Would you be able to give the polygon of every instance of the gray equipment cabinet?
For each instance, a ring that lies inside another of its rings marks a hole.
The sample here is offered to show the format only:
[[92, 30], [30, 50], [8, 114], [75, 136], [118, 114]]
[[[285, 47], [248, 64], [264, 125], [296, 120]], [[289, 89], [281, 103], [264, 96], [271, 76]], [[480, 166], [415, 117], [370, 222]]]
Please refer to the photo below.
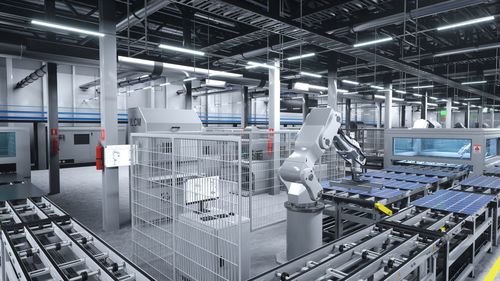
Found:
[[499, 150], [500, 129], [439, 129], [435, 128], [429, 129], [420, 129], [412, 128], [410, 129], [389, 129], [385, 131], [384, 146], [385, 153], [384, 164], [387, 167], [398, 161], [405, 160], [437, 162], [470, 165], [473, 167], [473, 174], [482, 174], [486, 166], [491, 166], [500, 161]]
[[30, 179], [31, 175], [30, 144], [29, 129], [17, 127], [0, 127], [0, 173], [15, 173], [19, 177], [25, 179]]

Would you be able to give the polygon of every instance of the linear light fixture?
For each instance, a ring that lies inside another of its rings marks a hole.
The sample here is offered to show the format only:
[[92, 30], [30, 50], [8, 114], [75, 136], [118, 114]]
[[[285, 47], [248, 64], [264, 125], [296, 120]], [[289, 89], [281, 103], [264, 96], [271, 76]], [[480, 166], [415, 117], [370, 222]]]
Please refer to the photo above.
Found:
[[370, 85], [370, 89], [371, 88], [379, 90], [384, 90], [384, 88], [379, 86], [374, 85]]
[[388, 92], [392, 90], [390, 89], [380, 89], [376, 91], [380, 92]]
[[[379, 99], [386, 99], [386, 97], [382, 95], [374, 95], [374, 98]], [[400, 98], [394, 97], [392, 97], [392, 100], [395, 101], [403, 101], [405, 100]]]
[[297, 82], [293, 84], [293, 89], [298, 90], [304, 91], [308, 91], [311, 89], [319, 90], [321, 91], [328, 90], [328, 88], [326, 87], [315, 85], [308, 84], [308, 83]]
[[305, 54], [294, 56], [287, 58], [288, 61], [298, 60], [299, 59], [315, 56], [315, 53], [308, 53], [306, 54]]
[[488, 16], [486, 17], [478, 18], [457, 23], [443, 26], [437, 28], [438, 31], [446, 30], [464, 26], [469, 25], [485, 22], [494, 20], [496, 18], [493, 16]]
[[248, 69], [260, 67], [271, 69], [275, 69], [275, 66], [262, 63], [255, 62], [251, 61], [249, 61], [248, 63], [247, 61], [247, 66], [244, 68]]
[[427, 103], [428, 106], [436, 106], [437, 108], [438, 104], [434, 103]]
[[448, 100], [446, 99], [441, 99], [438, 101], [443, 102], [448, 102]]
[[413, 104], [421, 104], [421, 102], [419, 101], [408, 101], [408, 103]]
[[344, 83], [353, 85], [357, 85], [361, 84], [359, 82], [345, 79], [344, 80], [340, 80]]
[[416, 89], [421, 89], [428, 88], [432, 88], [435, 86], [431, 85], [423, 85], [421, 86], [414, 86], [411, 88]]
[[458, 110], [460, 108], [453, 106], [450, 108], [453, 109]]
[[376, 44], [389, 41], [391, 41], [394, 39], [391, 37], [386, 37], [384, 38], [383, 38], [375, 40], [359, 43], [354, 44], [353, 47], [360, 47], [370, 45]]
[[392, 100], [397, 101], [404, 101], [404, 99], [395, 97], [392, 97]]
[[461, 103], [457, 101], [453, 101], [453, 104], [461, 104]]
[[475, 101], [480, 100], [482, 99], [478, 97], [476, 98], [464, 98], [465, 101]]
[[451, 55], [460, 54], [479, 51], [491, 49], [500, 48], [500, 44], [498, 43], [491, 43], [493, 44], [488, 44], [476, 47], [471, 47], [458, 49], [447, 51], [442, 52], [440, 53], [434, 54], [434, 57], [438, 57]]
[[469, 104], [467, 103], [463, 103], [461, 104], [467, 106]]
[[183, 79], [184, 82], [192, 81], [197, 79], [197, 77], [191, 77]]
[[415, 93], [411, 94], [416, 97], [422, 97], [423, 95]]
[[321, 78], [322, 76], [318, 74], [307, 72], [302, 71], [301, 73], [300, 71], [300, 75], [312, 77], [317, 78]]
[[166, 86], [172, 84], [170, 82], [166, 82], [166, 83], [159, 84], [159, 86]]
[[343, 89], [339, 89], [338, 87], [337, 92], [340, 93], [344, 93], [342, 94], [348, 93], [348, 90]]
[[428, 97], [433, 100], [438, 100], [438, 98], [434, 97]]
[[351, 95], [355, 95], [359, 93], [357, 92], [347, 92], [342, 94], [345, 96]]
[[234, 23], [225, 21], [223, 20], [218, 19], [198, 13], [195, 13], [195, 17], [196, 17], [204, 19], [220, 24], [232, 27], [235, 27], [236, 25]]
[[488, 82], [486, 80], [482, 80], [480, 81], [475, 81], [463, 82], [460, 84], [465, 85], [469, 85], [480, 84], [484, 84]]
[[[242, 77], [243, 75], [241, 74], [215, 70], [209, 69], [199, 68], [191, 66], [180, 65], [176, 64], [156, 62], [161, 64], [165, 68], [181, 71], [191, 72], [203, 75], [211, 76], [226, 77]], [[148, 66], [155, 66], [155, 61], [119, 56], [118, 59], [119, 62], [124, 62]]]
[[96, 36], [100, 37], [104, 37], [106, 35], [105, 34], [88, 30], [72, 27], [64, 25], [37, 20], [33, 20], [32, 19], [31, 24], [36, 25], [48, 27], [56, 29], [59, 29], [74, 32], [79, 33]]
[[153, 88], [153, 86], [149, 86], [142, 88], [142, 90], [154, 89]]
[[173, 46], [164, 44], [161, 44], [157, 46], [162, 49], [165, 49], [178, 52], [190, 54], [201, 56], [204, 56], [205, 54], [204, 52], [190, 49]]
[[397, 93], [403, 94], [407, 94], [407, 92], [406, 91], [398, 90], [393, 90]]

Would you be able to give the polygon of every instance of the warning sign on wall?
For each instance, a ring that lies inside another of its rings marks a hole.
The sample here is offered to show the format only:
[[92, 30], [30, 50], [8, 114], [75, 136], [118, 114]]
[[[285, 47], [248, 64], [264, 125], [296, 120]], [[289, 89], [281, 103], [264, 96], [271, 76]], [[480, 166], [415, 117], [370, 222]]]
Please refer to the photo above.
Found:
[[473, 147], [473, 152], [476, 153], [481, 153], [481, 145], [479, 144], [474, 144]]

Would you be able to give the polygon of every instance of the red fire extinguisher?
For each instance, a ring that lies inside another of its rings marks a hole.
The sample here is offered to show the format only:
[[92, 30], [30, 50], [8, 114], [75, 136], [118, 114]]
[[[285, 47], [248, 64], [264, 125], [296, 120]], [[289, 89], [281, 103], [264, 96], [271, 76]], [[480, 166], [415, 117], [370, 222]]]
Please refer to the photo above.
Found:
[[96, 146], [96, 170], [103, 170], [104, 166], [104, 148], [101, 143], [102, 142], [98, 142], [98, 143]]
[[267, 151], [268, 155], [272, 155], [273, 151], [274, 133], [274, 129], [272, 128], [270, 128], [269, 131], [267, 143]]
[[54, 128], [50, 130], [50, 154], [53, 156], [58, 154], [59, 150], [58, 130]]

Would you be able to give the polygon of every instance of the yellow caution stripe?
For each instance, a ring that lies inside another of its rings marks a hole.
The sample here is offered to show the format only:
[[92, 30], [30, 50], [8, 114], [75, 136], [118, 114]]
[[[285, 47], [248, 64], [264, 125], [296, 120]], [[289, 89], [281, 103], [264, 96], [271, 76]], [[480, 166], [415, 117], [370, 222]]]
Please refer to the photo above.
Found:
[[383, 213], [389, 216], [392, 216], [393, 215], [393, 211], [384, 205], [380, 203], [375, 203], [375, 205], [374, 205], [376, 209], [377, 209]]
[[483, 280], [484, 281], [491, 281], [495, 280], [495, 278], [500, 270], [500, 256], [495, 262], [493, 266], [491, 267], [486, 276]]

